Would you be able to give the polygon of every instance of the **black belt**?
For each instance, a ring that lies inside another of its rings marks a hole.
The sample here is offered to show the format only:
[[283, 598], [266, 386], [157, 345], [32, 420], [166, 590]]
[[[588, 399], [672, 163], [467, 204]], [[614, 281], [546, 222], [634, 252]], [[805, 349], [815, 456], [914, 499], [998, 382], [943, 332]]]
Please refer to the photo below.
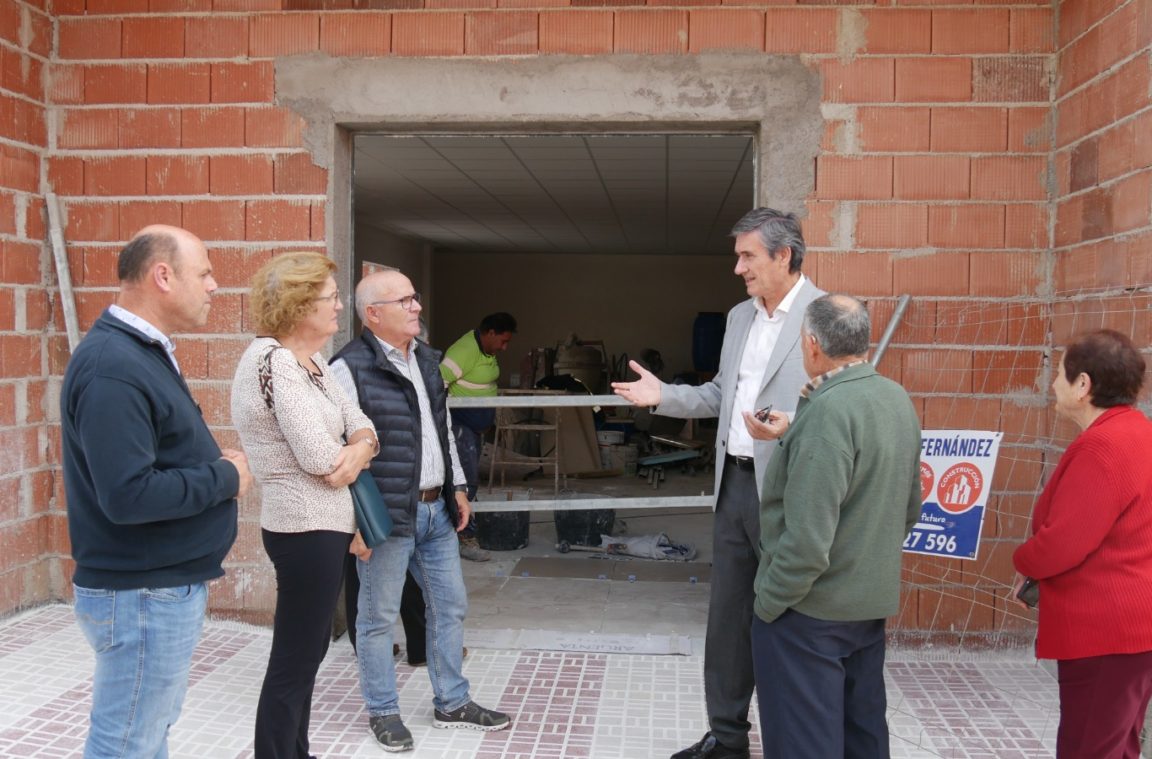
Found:
[[442, 493], [442, 486], [441, 486], [421, 490], [419, 493], [419, 502], [428, 503], [434, 502], [440, 498]]
[[753, 457], [745, 456], [739, 456], [728, 454], [726, 457], [726, 463], [743, 471], [754, 471], [755, 467]]

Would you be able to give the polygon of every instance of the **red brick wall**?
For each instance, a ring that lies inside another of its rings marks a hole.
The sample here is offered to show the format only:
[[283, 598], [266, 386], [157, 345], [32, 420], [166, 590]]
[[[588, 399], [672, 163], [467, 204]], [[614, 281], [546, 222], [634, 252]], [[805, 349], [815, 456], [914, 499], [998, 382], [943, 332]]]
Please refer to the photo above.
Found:
[[48, 141], [44, 80], [51, 53], [52, 22], [40, 2], [0, 1], [0, 547], [0, 612], [39, 602], [52, 594], [53, 557], [63, 546], [58, 536], [65, 526], [55, 507], [51, 448], [53, 437], [47, 419], [55, 414], [50, 406], [46, 369], [49, 344], [46, 331], [50, 316], [49, 294], [45, 286], [52, 273], [43, 250], [41, 159]]
[[[974, 4], [761, 3], [736, 0], [355, 0], [355, 13], [352, 0], [282, 0], [221, 0], [56, 0], [49, 99], [53, 129], [44, 170], [67, 209], [66, 235], [83, 326], [113, 297], [115, 252], [145, 222], [184, 224], [209, 242], [224, 291], [216, 299], [208, 333], [180, 340], [180, 358], [211, 421], [228, 441], [227, 382], [243, 344], [243, 285], [254, 267], [278, 250], [324, 244], [327, 179], [303, 147], [301, 119], [274, 104], [275, 57], [316, 52], [336, 56], [459, 56], [637, 53], [686, 54], [731, 49], [800, 55], [824, 76], [826, 130], [805, 226], [813, 251], [808, 268], [821, 286], [869, 297], [880, 330], [902, 292], [915, 298], [883, 369], [914, 392], [927, 426], [1005, 428], [1006, 440], [980, 561], [912, 560], [901, 626], [908, 628], [1003, 630], [1018, 625], [996, 597], [1011, 577], [1010, 548], [1021, 537], [1045, 460], [1040, 445], [1051, 429], [1042, 374], [1053, 292], [1093, 284], [1099, 267], [1132, 281], [1147, 282], [1148, 246], [1129, 232], [1148, 228], [1149, 182], [1146, 135], [1149, 2], [1080, 0], [1060, 4], [1059, 41], [1051, 2], [1021, 0]], [[228, 580], [214, 589], [215, 609], [258, 618], [270, 608], [272, 580], [259, 543], [255, 504], [248, 502]], [[47, 374], [58, 379], [64, 363], [55, 349]], [[1084, 263], [1087, 254], [1112, 263], [1095, 268]], [[27, 8], [13, 0], [0, 0], [0, 7]], [[1054, 222], [1057, 267], [1051, 273]]]

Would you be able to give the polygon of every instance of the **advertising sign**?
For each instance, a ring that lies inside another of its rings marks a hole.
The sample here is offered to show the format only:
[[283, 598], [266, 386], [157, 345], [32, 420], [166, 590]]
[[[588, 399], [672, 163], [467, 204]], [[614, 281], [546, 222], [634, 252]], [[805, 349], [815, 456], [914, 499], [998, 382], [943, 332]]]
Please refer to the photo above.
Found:
[[920, 518], [912, 528], [904, 543], [904, 552], [966, 559], [977, 559], [981, 531], [1002, 433], [998, 432], [958, 430], [924, 430], [922, 434], [920, 473], [923, 505]]

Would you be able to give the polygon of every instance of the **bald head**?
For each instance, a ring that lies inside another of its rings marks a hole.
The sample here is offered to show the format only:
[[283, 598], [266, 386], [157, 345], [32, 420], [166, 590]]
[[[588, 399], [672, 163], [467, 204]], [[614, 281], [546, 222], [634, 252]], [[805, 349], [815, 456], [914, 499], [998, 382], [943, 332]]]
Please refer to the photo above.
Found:
[[393, 269], [374, 272], [364, 277], [357, 285], [354, 296], [356, 311], [362, 323], [368, 323], [367, 311], [368, 305], [378, 301], [391, 300], [402, 297], [411, 293], [413, 288], [409, 279], [398, 270]]
[[195, 235], [181, 228], [167, 225], [149, 225], [138, 231], [120, 253], [118, 260], [118, 277], [122, 285], [139, 283], [143, 280], [154, 263], [162, 261], [171, 265], [173, 269], [178, 271], [180, 266], [181, 251], [202, 247], [202, 243]]

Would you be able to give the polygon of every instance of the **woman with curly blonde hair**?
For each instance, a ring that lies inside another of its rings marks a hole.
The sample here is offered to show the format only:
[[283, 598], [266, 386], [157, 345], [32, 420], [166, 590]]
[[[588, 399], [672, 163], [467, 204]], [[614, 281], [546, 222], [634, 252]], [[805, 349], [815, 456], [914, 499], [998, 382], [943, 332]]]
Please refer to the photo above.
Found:
[[257, 271], [253, 279], [249, 312], [258, 334], [239, 360], [232, 386], [232, 418], [261, 489], [262, 543], [276, 570], [277, 596], [272, 647], [257, 709], [255, 745], [256, 759], [308, 759], [308, 727], [315, 676], [327, 650], [333, 614], [341, 586], [345, 554], [371, 555], [357, 533], [349, 487], [379, 449], [374, 425], [342, 391], [319, 352], [338, 329], [338, 317], [343, 308], [335, 280], [335, 263], [317, 252], [291, 252], [274, 257]]

